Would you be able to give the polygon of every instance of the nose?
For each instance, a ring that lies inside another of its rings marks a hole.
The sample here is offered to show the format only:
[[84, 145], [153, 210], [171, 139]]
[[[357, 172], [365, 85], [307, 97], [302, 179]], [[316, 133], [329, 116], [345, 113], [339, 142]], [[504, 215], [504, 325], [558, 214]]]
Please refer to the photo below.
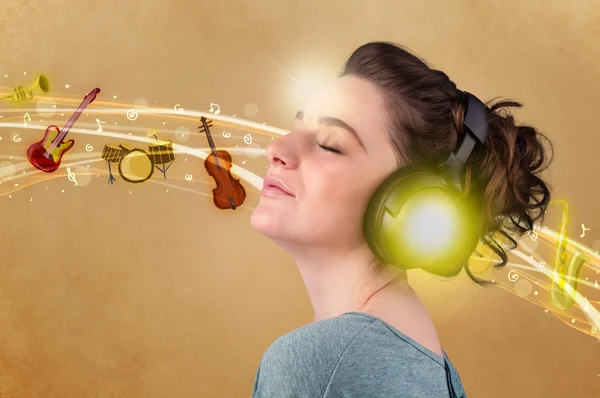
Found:
[[293, 137], [289, 136], [292, 134], [288, 134], [275, 140], [265, 148], [265, 152], [269, 163], [284, 166], [287, 168], [295, 168], [298, 164], [298, 155], [294, 149], [293, 141]]

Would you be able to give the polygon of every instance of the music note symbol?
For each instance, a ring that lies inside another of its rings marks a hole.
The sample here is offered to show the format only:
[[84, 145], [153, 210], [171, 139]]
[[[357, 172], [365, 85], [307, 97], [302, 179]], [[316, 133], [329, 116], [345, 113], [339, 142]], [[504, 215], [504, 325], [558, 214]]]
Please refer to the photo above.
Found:
[[67, 167], [68, 179], [70, 181], [75, 183], [75, 186], [79, 185], [78, 184], [76, 180], [76, 176], [75, 173], [72, 172], [70, 167]]
[[27, 113], [26, 112], [23, 118], [24, 120], [24, 125], [27, 126], [28, 124], [27, 125], [27, 120], [24, 119], [27, 118], [29, 122], [30, 121], [31, 121], [30, 115]]
[[101, 121], [98, 119], [96, 119], [97, 125], [100, 127], [97, 130], [97, 132], [102, 132], [102, 125], [101, 127], [100, 123], [107, 123], [102, 121]]
[[[210, 108], [209, 112], [214, 112], [214, 114], [219, 114], [220, 112], [220, 108], [218, 104], [216, 104], [210, 103]], [[216, 107], [216, 110], [213, 108]]]
[[590, 228], [585, 228], [584, 224], [582, 224], [582, 228], [583, 232], [580, 236], [580, 238], [583, 238], [585, 236], [585, 232], [586, 230], [590, 230]]

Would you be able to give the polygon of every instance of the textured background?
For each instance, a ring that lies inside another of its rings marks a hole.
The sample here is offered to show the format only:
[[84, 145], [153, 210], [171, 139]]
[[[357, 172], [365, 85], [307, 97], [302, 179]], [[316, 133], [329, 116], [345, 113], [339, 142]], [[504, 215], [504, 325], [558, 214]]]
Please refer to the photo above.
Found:
[[[574, 232], [582, 222], [592, 228], [581, 241], [589, 246], [600, 237], [598, 135], [597, 118], [600, 101], [600, 9], [598, 1], [372, 1], [236, 1], [230, 1], [2, 0], [0, 13], [0, 87], [28, 85], [41, 72], [50, 76], [54, 95], [78, 98], [95, 86], [103, 88], [98, 101], [132, 102], [142, 96], [152, 105], [208, 111], [208, 102], [219, 103], [224, 113], [287, 129], [305, 97], [290, 97], [293, 74], [331, 78], [354, 48], [370, 40], [391, 40], [405, 45], [445, 72], [460, 86], [487, 100], [498, 95], [516, 98], [526, 106], [515, 114], [547, 134], [557, 147], [554, 164], [547, 176], [557, 197], [568, 200]], [[253, 232], [249, 225], [250, 210], [258, 203], [257, 190], [248, 186], [247, 208], [234, 212], [217, 210], [209, 198], [150, 182], [134, 185], [118, 180], [114, 186], [106, 185], [106, 174], [81, 188], [61, 177], [0, 197], [0, 397], [249, 397], [257, 365], [266, 347], [279, 336], [312, 320], [312, 310], [301, 279], [291, 259], [268, 239]], [[597, 339], [576, 331], [528, 302], [499, 289], [481, 289], [463, 275], [448, 284], [416, 270], [410, 277], [434, 318], [443, 345], [461, 375], [469, 397], [596, 397], [600, 388], [600, 348]], [[190, 173], [202, 181], [197, 190], [210, 194], [213, 184], [200, 159], [179, 157], [168, 174], [175, 178]], [[9, 130], [0, 128], [0, 152], [23, 156], [27, 146], [41, 138], [44, 129], [22, 131], [23, 142], [12, 143]], [[102, 147], [104, 138], [73, 135], [78, 142], [70, 154], [84, 153], [85, 144]], [[262, 177], [267, 163], [264, 157], [248, 160], [247, 169]], [[206, 138], [194, 136], [185, 145], [206, 148]], [[258, 104], [257, 116], [243, 115], [247, 103]], [[92, 116], [80, 120], [96, 128]], [[222, 137], [216, 137], [217, 146], [226, 144]]]

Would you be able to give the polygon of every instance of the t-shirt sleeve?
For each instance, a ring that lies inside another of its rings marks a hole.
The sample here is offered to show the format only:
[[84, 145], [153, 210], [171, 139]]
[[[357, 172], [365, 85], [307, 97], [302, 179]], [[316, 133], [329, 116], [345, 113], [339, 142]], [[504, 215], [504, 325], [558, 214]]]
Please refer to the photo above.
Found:
[[260, 362], [255, 375], [254, 383], [252, 393], [252, 397], [255, 397], [257, 393], [258, 383], [261, 365], [262, 365], [262, 358]]
[[349, 334], [332, 339], [329, 331], [319, 325], [313, 325], [309, 331], [301, 329], [283, 336], [274, 342], [263, 355], [256, 374], [252, 398], [306, 398], [320, 398], [324, 396], [331, 376], [344, 351], [348, 346], [352, 339], [359, 331], [348, 331]]
[[279, 341], [276, 346], [271, 346], [264, 355], [259, 365], [254, 383], [253, 398], [287, 398], [322, 397], [327, 385], [327, 375], [332, 373], [326, 369], [333, 369], [336, 363], [330, 364], [327, 358], [331, 354], [326, 351], [320, 354], [314, 351], [314, 345], [308, 344], [294, 345], [293, 341]]

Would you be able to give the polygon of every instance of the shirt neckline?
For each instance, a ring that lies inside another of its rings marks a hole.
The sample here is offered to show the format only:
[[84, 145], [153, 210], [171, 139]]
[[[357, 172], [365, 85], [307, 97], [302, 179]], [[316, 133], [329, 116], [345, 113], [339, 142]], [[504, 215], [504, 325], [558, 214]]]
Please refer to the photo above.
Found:
[[419, 343], [415, 340], [381, 319], [370, 314], [365, 313], [356, 311], [349, 311], [338, 316], [349, 315], [356, 315], [366, 317], [370, 319], [375, 320], [380, 322], [388, 328], [399, 337], [414, 346], [426, 355], [442, 366], [446, 367], [446, 363], [448, 359], [446, 352], [442, 349], [443, 356], [441, 356]]

